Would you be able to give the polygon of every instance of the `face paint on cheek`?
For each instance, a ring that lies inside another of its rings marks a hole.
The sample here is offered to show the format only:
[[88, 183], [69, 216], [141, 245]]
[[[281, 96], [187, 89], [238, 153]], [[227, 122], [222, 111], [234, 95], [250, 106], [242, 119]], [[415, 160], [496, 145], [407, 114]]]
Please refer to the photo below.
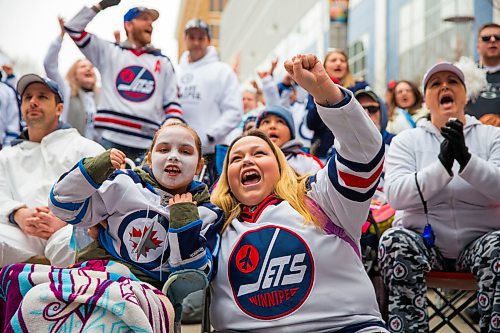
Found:
[[[190, 155], [182, 154], [174, 147], [169, 153], [164, 154], [157, 152], [153, 152], [151, 157], [152, 161], [152, 172], [158, 182], [165, 188], [173, 190], [179, 189], [190, 184], [195, 174], [198, 162], [198, 158], [197, 154]], [[181, 172], [168, 172], [169, 168]]]

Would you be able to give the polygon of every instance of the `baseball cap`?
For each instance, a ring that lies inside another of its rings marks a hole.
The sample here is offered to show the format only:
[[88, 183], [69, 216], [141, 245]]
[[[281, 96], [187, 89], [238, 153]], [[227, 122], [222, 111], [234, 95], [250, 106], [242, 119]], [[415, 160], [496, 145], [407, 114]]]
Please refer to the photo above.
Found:
[[19, 79], [17, 83], [17, 90], [21, 98], [26, 88], [33, 83], [41, 83], [47, 86], [59, 99], [61, 103], [64, 101], [63, 95], [58, 86], [57, 83], [47, 78], [42, 77], [36, 74], [26, 74]]
[[451, 72], [458, 76], [458, 77], [464, 85], [465, 87], [465, 81], [463, 72], [456, 66], [453, 64], [449, 62], [440, 62], [430, 67], [424, 75], [422, 82], [422, 89], [425, 93], [426, 86], [428, 82], [432, 75], [433, 75], [440, 72]]
[[371, 90], [361, 89], [362, 90], [357, 90], [354, 94], [354, 96], [357, 100], [360, 96], [364, 95], [367, 96], [375, 102], [379, 103], [379, 99], [377, 95]]
[[186, 32], [191, 29], [200, 29], [204, 31], [207, 35], [210, 40], [211, 36], [209, 25], [207, 23], [200, 19], [190, 19], [186, 24], [184, 32], [185, 31]]
[[124, 22], [128, 22], [134, 19], [142, 13], [146, 12], [150, 14], [152, 18], [153, 21], [157, 20], [159, 16], [159, 12], [157, 10], [144, 7], [132, 7], [124, 16]]

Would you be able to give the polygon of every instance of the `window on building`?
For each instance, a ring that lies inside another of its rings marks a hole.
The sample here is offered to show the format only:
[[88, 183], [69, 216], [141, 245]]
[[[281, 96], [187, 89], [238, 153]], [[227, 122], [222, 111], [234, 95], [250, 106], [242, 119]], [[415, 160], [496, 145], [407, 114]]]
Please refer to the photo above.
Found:
[[219, 38], [219, 25], [211, 25], [210, 23], [209, 28], [210, 26], [211, 35], [212, 39], [218, 40]]
[[210, 0], [209, 5], [209, 11], [222, 12], [226, 1], [224, 0]]
[[398, 71], [400, 78], [420, 81], [422, 75], [429, 66], [439, 60], [453, 61], [458, 59], [459, 55], [471, 55], [472, 51], [471, 42], [472, 38], [471, 31], [467, 31], [466, 25], [459, 23], [451, 23], [444, 20], [449, 17], [473, 15], [473, 0], [410, 0], [400, 8], [399, 16], [398, 47], [399, 66]]
[[348, 47], [349, 66], [351, 73], [356, 77], [366, 77], [367, 68], [366, 64], [367, 52], [363, 42], [361, 41], [357, 41]]

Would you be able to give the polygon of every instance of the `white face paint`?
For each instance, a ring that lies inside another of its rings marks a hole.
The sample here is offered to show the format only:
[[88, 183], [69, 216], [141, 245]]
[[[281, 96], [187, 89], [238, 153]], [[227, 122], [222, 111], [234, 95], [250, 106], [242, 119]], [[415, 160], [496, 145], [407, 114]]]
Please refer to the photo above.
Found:
[[185, 193], [196, 172], [199, 158], [194, 139], [191, 133], [188, 129], [178, 126], [167, 127], [160, 132], [151, 154], [151, 166], [153, 174], [159, 183], [173, 194], [180, 193]]

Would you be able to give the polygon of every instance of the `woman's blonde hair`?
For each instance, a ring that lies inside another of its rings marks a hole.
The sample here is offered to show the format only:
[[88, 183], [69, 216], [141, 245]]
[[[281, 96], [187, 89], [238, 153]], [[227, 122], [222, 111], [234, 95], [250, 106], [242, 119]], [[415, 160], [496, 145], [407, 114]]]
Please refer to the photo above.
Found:
[[244, 137], [252, 136], [262, 139], [268, 144], [277, 160], [280, 173], [280, 177], [275, 186], [273, 193], [278, 197], [289, 202], [289, 203], [298, 213], [304, 217], [306, 223], [312, 223], [317, 226], [321, 227], [317, 219], [306, 206], [306, 186], [307, 176], [299, 177], [289, 165], [283, 152], [260, 130], [252, 130], [247, 133], [235, 139], [229, 147], [224, 161], [222, 173], [216, 187], [211, 196], [211, 201], [225, 212], [226, 219], [222, 231], [223, 233], [234, 219], [239, 217], [243, 205], [234, 197], [229, 186], [227, 169], [228, 171], [229, 157], [234, 144]]
[[[79, 64], [86, 59], [77, 59], [72, 65], [69, 69], [66, 75], [66, 79], [70, 87], [71, 91], [71, 96], [74, 97], [78, 95], [78, 91], [81, 89], [81, 85], [77, 83], [76, 76], [76, 74]], [[95, 81], [92, 88], [92, 91], [96, 92], [97, 90], [97, 85]]]
[[347, 70], [346, 75], [339, 81], [341, 81], [341, 85], [346, 88], [349, 88], [355, 85], [356, 81], [351, 72], [349, 67], [349, 63], [347, 54], [344, 50], [338, 49], [332, 49], [326, 54], [323, 63], [324, 68], [325, 67], [326, 62], [329, 57], [333, 54], [338, 54], [342, 55], [345, 59], [347, 66]]

